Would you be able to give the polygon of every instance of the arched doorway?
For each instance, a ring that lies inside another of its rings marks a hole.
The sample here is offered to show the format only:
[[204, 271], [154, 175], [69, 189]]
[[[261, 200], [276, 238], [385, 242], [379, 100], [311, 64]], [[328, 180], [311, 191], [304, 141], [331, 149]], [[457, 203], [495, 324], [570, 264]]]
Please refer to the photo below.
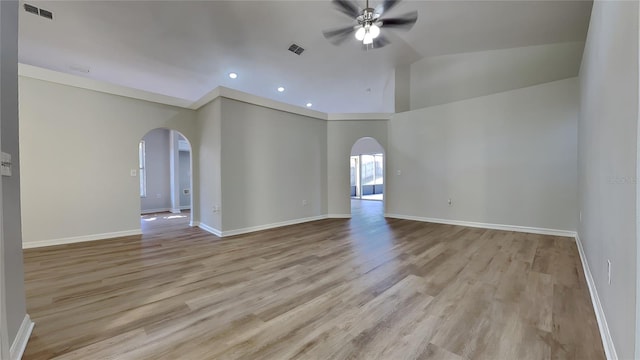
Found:
[[384, 211], [384, 193], [385, 183], [384, 179], [385, 157], [385, 153], [384, 149], [376, 139], [369, 137], [364, 137], [357, 140], [352, 147], [350, 157], [350, 186], [351, 208], [352, 215], [356, 215], [356, 213], [378, 214], [383, 215]]
[[141, 223], [143, 232], [158, 223], [170, 221], [174, 223], [183, 223], [187, 225], [193, 222], [192, 207], [193, 202], [192, 189], [192, 150], [190, 142], [181, 132], [164, 128], [157, 128], [150, 131], [142, 137], [138, 145], [140, 193], [140, 205]]

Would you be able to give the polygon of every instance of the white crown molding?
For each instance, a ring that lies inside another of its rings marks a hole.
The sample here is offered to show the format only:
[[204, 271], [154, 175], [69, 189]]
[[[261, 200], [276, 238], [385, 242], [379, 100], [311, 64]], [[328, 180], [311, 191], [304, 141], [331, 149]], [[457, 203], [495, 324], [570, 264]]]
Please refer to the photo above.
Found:
[[84, 89], [141, 100], [184, 108], [190, 108], [192, 101], [132, 88], [96, 80], [80, 76], [56, 71], [30, 65], [18, 63], [18, 74], [21, 76]]
[[209, 103], [219, 97], [220, 97], [220, 88], [222, 87], [216, 87], [208, 93], [203, 96], [198, 100], [192, 103], [189, 107], [189, 108], [193, 110], [197, 110], [203, 106]]
[[269, 99], [221, 86], [216, 87], [196, 101], [189, 100], [155, 93], [114, 84], [81, 76], [52, 70], [30, 65], [19, 63], [18, 68], [19, 76], [40, 80], [73, 87], [141, 100], [193, 110], [197, 110], [217, 98], [222, 97], [272, 109], [322, 120], [337, 121], [372, 120], [389, 120], [392, 114], [382, 113], [330, 114]]
[[393, 214], [385, 213], [385, 217], [417, 221], [453, 225], [489, 229], [520, 232], [567, 237], [575, 237], [576, 233], [575, 231], [553, 229], [510, 225], [487, 223], [472, 222], [466, 221], [421, 217], [407, 215]]
[[16, 336], [10, 348], [9, 353], [9, 360], [20, 360], [25, 350], [35, 324], [31, 320], [29, 315], [25, 313], [25, 316]]
[[83, 242], [92, 241], [103, 240], [120, 237], [132, 236], [137, 235], [141, 235], [142, 233], [141, 229], [132, 230], [113, 232], [80, 236], [63, 238], [46, 240], [30, 241], [23, 241], [23, 249], [35, 248], [42, 247], [76, 243]]
[[[231, 99], [259, 106], [309, 117], [322, 120], [327, 120], [328, 116], [326, 113], [296, 106], [273, 100], [254, 95], [244, 92], [220, 86], [211, 92], [213, 93], [217, 89], [220, 97]], [[199, 104], [200, 101], [196, 102]]]
[[613, 341], [599, 297], [591, 271], [578, 233], [576, 233], [575, 238], [587, 284], [591, 297], [593, 307], [600, 332], [602, 342], [606, 357], [609, 360], [617, 360], [618, 358]]
[[372, 121], [370, 120], [379, 121], [386, 121], [390, 119], [393, 114], [389, 113], [348, 113], [344, 114], [327, 114], [327, 121]]

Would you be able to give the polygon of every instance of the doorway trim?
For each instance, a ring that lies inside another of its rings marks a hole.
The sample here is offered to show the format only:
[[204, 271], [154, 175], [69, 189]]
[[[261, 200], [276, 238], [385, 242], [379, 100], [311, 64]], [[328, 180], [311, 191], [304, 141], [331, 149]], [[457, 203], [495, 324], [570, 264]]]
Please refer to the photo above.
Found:
[[[7, 330], [6, 311], [6, 298], [4, 268], [4, 240], [2, 224], [2, 212], [0, 209], [0, 258], [2, 261], [0, 264], [0, 358], [2, 359], [9, 358], [9, 343]], [[2, 195], [0, 191], [0, 205], [2, 202]], [[0, 178], [0, 187], [3, 181]]]

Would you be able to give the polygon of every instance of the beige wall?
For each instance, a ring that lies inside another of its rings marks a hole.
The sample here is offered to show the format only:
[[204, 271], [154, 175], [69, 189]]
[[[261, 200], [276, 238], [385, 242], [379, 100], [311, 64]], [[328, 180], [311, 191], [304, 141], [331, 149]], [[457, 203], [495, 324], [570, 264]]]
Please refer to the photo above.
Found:
[[[486, 223], [572, 231], [576, 230], [575, 213], [576, 209], [577, 93], [577, 79], [573, 78], [512, 91], [396, 114], [389, 122], [388, 146], [387, 150], [385, 198], [387, 213], [413, 217]], [[448, 198], [452, 198], [452, 206], [448, 205]]]
[[[221, 185], [221, 98], [218, 98], [200, 108], [197, 112], [196, 136], [195, 140], [198, 148], [199, 158], [193, 158], [194, 167], [193, 172], [194, 183], [198, 178], [200, 186], [200, 190], [198, 194], [198, 207], [200, 215], [199, 220], [203, 226], [207, 226], [218, 231], [222, 231], [222, 222], [221, 203], [222, 205]], [[196, 193], [193, 197], [195, 203], [196, 197]], [[192, 142], [192, 149], [196, 148]], [[192, 207], [196, 210], [196, 204]]]
[[145, 134], [154, 128], [170, 128], [178, 130], [194, 144], [195, 134], [195, 115], [194, 111], [92, 91], [21, 77], [19, 83], [20, 105], [20, 149], [22, 154], [21, 165], [23, 171], [21, 192], [22, 198], [23, 238], [24, 243], [71, 238], [136, 230], [140, 229], [139, 215], [140, 211], [139, 178], [130, 176], [130, 170], [138, 168], [138, 143]]
[[[624, 359], [638, 358], [640, 353], [634, 336], [637, 332], [636, 323], [636, 297], [638, 264], [636, 227], [637, 216], [636, 209], [638, 117], [638, 2], [612, 1], [594, 1], [590, 24], [580, 75], [580, 116], [578, 129], [579, 147], [579, 209], [582, 213], [582, 221], [579, 225], [578, 231], [618, 357]], [[611, 261], [611, 283], [608, 282], [607, 260]]]
[[[493, 94], [558, 80], [576, 77], [584, 45], [583, 41], [551, 44], [447, 55], [424, 58], [411, 65], [409, 82], [410, 108], [412, 110]], [[400, 84], [399, 89], [404, 88]]]
[[326, 121], [254, 105], [234, 100], [223, 98], [221, 102], [221, 125], [222, 231], [232, 231], [301, 219], [316, 217], [326, 214], [326, 200], [327, 142]]

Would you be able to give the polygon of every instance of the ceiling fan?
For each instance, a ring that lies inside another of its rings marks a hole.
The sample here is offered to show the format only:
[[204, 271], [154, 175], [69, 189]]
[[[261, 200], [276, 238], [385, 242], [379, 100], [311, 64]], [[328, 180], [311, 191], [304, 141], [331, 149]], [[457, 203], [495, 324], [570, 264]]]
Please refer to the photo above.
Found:
[[398, 4], [401, 0], [383, 0], [382, 4], [374, 8], [369, 7], [369, 0], [366, 0], [366, 6], [363, 10], [352, 0], [331, 0], [337, 10], [354, 19], [358, 24], [336, 29], [323, 31], [324, 37], [337, 46], [342, 43], [353, 34], [357, 40], [362, 42], [363, 49], [378, 48], [382, 47], [390, 43], [389, 39], [381, 34], [381, 28], [388, 29], [401, 29], [407, 31], [416, 23], [418, 16], [417, 10], [395, 17], [384, 18], [383, 14], [387, 12]]

